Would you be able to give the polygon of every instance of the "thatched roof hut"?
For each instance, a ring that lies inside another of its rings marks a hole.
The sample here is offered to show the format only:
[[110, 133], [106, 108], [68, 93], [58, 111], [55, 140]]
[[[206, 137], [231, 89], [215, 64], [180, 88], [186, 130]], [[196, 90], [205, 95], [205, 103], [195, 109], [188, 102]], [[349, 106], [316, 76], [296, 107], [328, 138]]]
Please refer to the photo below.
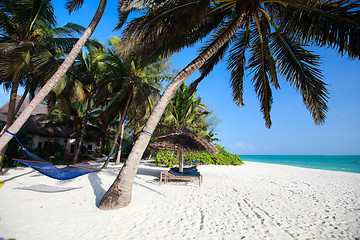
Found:
[[216, 147], [194, 133], [188, 129], [184, 125], [175, 131], [169, 134], [159, 138], [150, 144], [149, 148], [153, 150], [160, 150], [179, 151], [180, 166], [181, 172], [182, 170], [183, 161], [182, 156], [182, 152], [189, 152], [193, 151], [202, 152], [218, 153], [220, 151]]
[[189, 152], [193, 151], [204, 152], [217, 153], [220, 151], [216, 147], [194, 133], [184, 126], [169, 134], [159, 138], [150, 144], [148, 148], [155, 150], [166, 150], [175, 151], [180, 150], [184, 152]]
[[[57, 127], [46, 128], [45, 125], [47, 121], [42, 120], [41, 117], [43, 115], [48, 114], [48, 107], [43, 104], [39, 104], [32, 113], [24, 125], [24, 129], [26, 133], [33, 134], [37, 134], [43, 136], [59, 137], [68, 138], [73, 137], [75, 128], [71, 127], [65, 127], [61, 126]], [[7, 117], [9, 105], [9, 101], [0, 107], [0, 122], [6, 123]], [[25, 98], [20, 108], [15, 117], [16, 119], [24, 109], [29, 105], [30, 101], [28, 98]], [[16, 107], [19, 102], [22, 96], [17, 96], [16, 103]]]

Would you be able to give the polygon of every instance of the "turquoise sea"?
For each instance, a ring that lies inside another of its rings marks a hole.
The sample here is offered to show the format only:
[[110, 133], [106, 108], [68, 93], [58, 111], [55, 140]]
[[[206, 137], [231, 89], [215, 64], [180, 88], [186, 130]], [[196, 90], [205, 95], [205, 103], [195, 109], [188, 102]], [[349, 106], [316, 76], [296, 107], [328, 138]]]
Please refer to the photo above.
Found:
[[255, 162], [276, 164], [294, 166], [306, 168], [319, 169], [335, 171], [349, 172], [356, 173], [360, 173], [360, 155], [239, 155], [241, 159], [245, 162]]

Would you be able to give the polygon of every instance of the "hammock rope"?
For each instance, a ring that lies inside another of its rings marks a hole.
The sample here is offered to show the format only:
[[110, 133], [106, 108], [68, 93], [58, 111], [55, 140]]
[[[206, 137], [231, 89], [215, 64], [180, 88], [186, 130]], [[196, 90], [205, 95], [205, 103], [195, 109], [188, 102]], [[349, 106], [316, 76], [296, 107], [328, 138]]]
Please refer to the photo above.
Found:
[[98, 169], [84, 167], [73, 165], [69, 165], [63, 168], [58, 168], [51, 163], [30, 152], [24, 147], [15, 134], [10, 132], [6, 130], [6, 132], [14, 137], [17, 141], [21, 147], [23, 151], [27, 154], [28, 158], [32, 159], [34, 160], [14, 159], [14, 161], [20, 162], [36, 170], [44, 175], [55, 179], [62, 180], [66, 180], [75, 178], [89, 173], [102, 171]]
[[[19, 163], [20, 162], [32, 168], [49, 177], [60, 180], [65, 180], [75, 178], [79, 176], [93, 172], [97, 172], [102, 170], [93, 168], [89, 168], [80, 166], [73, 165], [69, 165], [63, 168], [58, 168], [51, 163], [30, 152], [24, 147], [15, 134], [10, 132], [7, 129], [6, 132], [14, 137], [30, 159], [35, 159], [33, 160], [13, 159]], [[132, 144], [136, 140], [133, 140], [112, 154], [106, 157], [106, 159], [114, 155], [126, 147]], [[142, 130], [140, 131], [152, 137], [152, 133]]]

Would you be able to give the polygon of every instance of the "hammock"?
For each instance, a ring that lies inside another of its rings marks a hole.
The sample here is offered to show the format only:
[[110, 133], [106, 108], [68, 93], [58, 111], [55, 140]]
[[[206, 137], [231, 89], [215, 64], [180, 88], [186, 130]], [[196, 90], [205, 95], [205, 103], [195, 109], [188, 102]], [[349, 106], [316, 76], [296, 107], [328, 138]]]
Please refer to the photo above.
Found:
[[74, 165], [69, 165], [65, 167], [61, 168], [58, 168], [54, 165], [29, 152], [25, 149], [24, 150], [29, 158], [36, 159], [36, 160], [14, 159], [12, 160], [20, 162], [28, 166], [49, 177], [60, 180], [66, 180], [75, 178], [92, 172], [95, 172], [102, 171], [97, 169], [85, 167]]
[[46, 176], [56, 179], [61, 180], [66, 180], [71, 179], [93, 172], [101, 171], [101, 170], [79, 166], [73, 165], [69, 165], [63, 168], [58, 168], [50, 163], [46, 164], [39, 162], [27, 160], [19, 159], [13, 159], [16, 161], [20, 162], [29, 166]]
[[49, 177], [60, 180], [66, 180], [71, 179], [93, 172], [97, 172], [102, 170], [73, 165], [69, 165], [63, 168], [57, 168], [56, 166], [33, 154], [26, 149], [17, 138], [15, 134], [5, 131], [10, 134], [13, 135], [27, 155], [28, 158], [33, 160], [17, 159], [12, 159], [15, 161], [20, 162], [28, 166]]
[[[6, 130], [6, 132], [14, 137], [20, 145], [27, 155], [27, 157], [33, 160], [15, 159], [14, 160], [22, 163], [34, 169], [47, 176], [55, 179], [62, 180], [72, 179], [77, 177], [88, 173], [101, 171], [102, 170], [91, 168], [74, 165], [69, 165], [63, 168], [58, 168], [54, 165], [37, 156], [26, 150], [26, 149], [17, 138], [16, 134], [10, 132]], [[134, 142], [134, 140], [114, 153], [106, 157], [109, 158], [121, 150]], [[151, 136], [151, 133], [143, 130], [141, 132]]]

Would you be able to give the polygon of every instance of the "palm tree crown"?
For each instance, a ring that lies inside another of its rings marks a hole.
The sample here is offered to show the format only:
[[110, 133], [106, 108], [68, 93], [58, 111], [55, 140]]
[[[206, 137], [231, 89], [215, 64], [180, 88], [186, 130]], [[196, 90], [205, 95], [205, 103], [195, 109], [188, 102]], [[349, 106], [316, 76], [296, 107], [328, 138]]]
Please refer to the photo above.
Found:
[[85, 29], [75, 23], [69, 23], [62, 27], [56, 28], [57, 23], [55, 18], [53, 6], [50, 0], [18, 1], [7, 0], [0, 3], [0, 25], [1, 29], [0, 42], [0, 49], [2, 57], [0, 62], [1, 70], [1, 81], [14, 81], [22, 78], [31, 71], [37, 70], [47, 77], [55, 71], [59, 65], [54, 57], [64, 51], [69, 51], [77, 39], [72, 37]]
[[203, 47], [204, 51], [240, 18], [241, 24], [235, 34], [211, 56], [201, 68], [201, 77], [194, 82], [193, 89], [207, 75], [220, 60], [227, 56], [228, 68], [231, 72], [230, 84], [233, 91], [233, 98], [237, 105], [243, 106], [243, 83], [245, 69], [250, 69], [252, 76], [251, 80], [261, 104], [261, 108], [267, 127], [271, 127], [270, 109], [273, 101], [272, 88], [280, 88], [278, 76], [282, 77], [302, 94], [304, 104], [311, 113], [314, 120], [317, 124], [323, 123], [326, 117], [328, 93], [321, 72], [318, 68], [320, 61], [319, 56], [308, 50], [305, 45], [312, 43], [321, 46], [329, 46], [337, 50], [339, 54], [347, 54], [351, 59], [360, 58], [360, 16], [359, 1], [353, 1], [341, 0], [337, 1], [289, 0], [221, 0], [217, 1], [186, 0], [165, 1], [157, 7], [149, 7], [149, 11], [143, 16], [133, 20], [125, 30], [126, 40], [131, 43], [127, 47], [136, 48], [141, 56], [150, 56], [150, 60], [160, 55], [171, 54], [187, 46], [191, 46], [206, 36], [208, 44]]

